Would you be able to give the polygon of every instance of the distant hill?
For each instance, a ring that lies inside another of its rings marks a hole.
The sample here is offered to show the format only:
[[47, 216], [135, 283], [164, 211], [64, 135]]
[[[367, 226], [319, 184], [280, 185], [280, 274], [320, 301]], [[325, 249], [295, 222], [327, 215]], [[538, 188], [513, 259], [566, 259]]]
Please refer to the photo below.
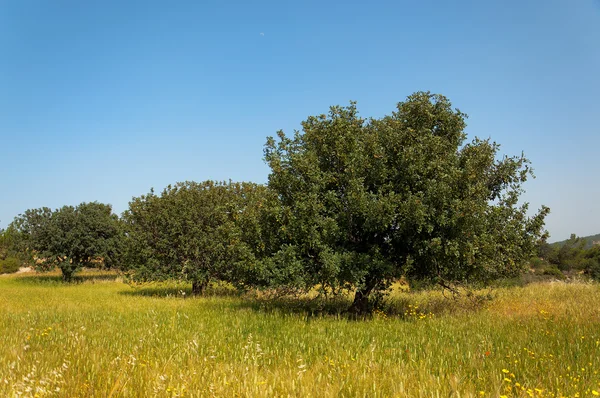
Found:
[[[592, 245], [596, 244], [600, 244], [600, 234], [595, 234], [597, 235], [585, 236], [587, 237], [582, 237], [585, 241], [586, 239], [586, 244], [585, 248], [589, 248], [593, 246]], [[555, 242], [550, 245], [563, 246], [567, 240], [562, 240], [564, 241]]]

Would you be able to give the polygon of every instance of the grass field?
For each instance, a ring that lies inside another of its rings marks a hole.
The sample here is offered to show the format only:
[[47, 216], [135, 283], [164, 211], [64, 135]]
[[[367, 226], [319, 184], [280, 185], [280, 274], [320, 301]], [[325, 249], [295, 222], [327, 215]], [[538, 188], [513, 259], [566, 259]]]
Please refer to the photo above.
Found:
[[393, 293], [389, 304], [399, 315], [377, 313], [371, 320], [353, 321], [337, 315], [311, 315], [293, 306], [266, 302], [234, 295], [191, 298], [182, 294], [178, 286], [134, 288], [119, 282], [113, 274], [89, 273], [79, 284], [63, 285], [54, 277], [26, 276], [0, 276], [0, 396], [91, 396], [95, 397], [260, 396], [330, 397], [335, 396], [403, 397], [596, 396], [600, 391], [600, 286], [596, 284], [543, 283], [496, 290], [494, 299], [478, 309], [442, 298], [439, 292]]

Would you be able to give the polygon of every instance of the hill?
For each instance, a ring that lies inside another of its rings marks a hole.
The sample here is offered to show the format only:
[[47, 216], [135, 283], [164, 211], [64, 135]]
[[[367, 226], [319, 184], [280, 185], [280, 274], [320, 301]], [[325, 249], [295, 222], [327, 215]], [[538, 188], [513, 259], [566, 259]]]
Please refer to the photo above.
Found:
[[[595, 243], [600, 245], [600, 234], [595, 234], [597, 235], [592, 235], [584, 237], [580, 237], [586, 241], [585, 249], [592, 247]], [[568, 240], [569, 239], [561, 241], [552, 243], [551, 245], [561, 246], [565, 244]]]

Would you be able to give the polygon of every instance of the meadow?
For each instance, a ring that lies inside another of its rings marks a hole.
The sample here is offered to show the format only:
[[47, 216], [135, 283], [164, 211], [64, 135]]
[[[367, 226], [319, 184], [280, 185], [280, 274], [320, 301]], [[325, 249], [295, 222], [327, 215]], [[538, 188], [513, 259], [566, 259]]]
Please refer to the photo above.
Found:
[[600, 395], [600, 284], [548, 282], [494, 289], [493, 299], [475, 307], [468, 300], [445, 299], [439, 291], [407, 292], [397, 288], [388, 299], [389, 312], [376, 312], [372, 318], [355, 321], [333, 311], [310, 311], [299, 301], [276, 301], [216, 290], [212, 296], [191, 298], [188, 285], [170, 285], [131, 287], [114, 274], [88, 271], [77, 284], [62, 284], [56, 275], [16, 275], [0, 277], [0, 396], [13, 397], [149, 397], [202, 397], [206, 396], [315, 397], [351, 396], [388, 397], [579, 397]]

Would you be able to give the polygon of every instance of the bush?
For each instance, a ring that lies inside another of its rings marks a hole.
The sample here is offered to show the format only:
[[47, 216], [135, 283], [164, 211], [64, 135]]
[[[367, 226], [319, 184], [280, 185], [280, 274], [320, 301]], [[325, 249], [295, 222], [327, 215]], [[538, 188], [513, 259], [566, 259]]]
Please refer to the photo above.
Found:
[[565, 279], [565, 276], [561, 270], [556, 266], [548, 266], [543, 270], [542, 274], [545, 275], [556, 277], [556, 278], [561, 280]]
[[13, 257], [9, 257], [3, 260], [0, 260], [0, 274], [3, 274], [14, 273], [18, 271], [21, 265], [21, 261], [18, 259]]
[[534, 269], [540, 269], [547, 265], [548, 263], [541, 258], [539, 257], [533, 257], [530, 261], [530, 267]]
[[585, 259], [583, 263], [585, 272], [591, 278], [595, 280], [600, 281], [600, 260], [592, 258], [587, 258], [589, 259]]
[[591, 277], [592, 279], [600, 281], [600, 246], [593, 246], [593, 247], [584, 252], [583, 256], [582, 267], [585, 273]]

